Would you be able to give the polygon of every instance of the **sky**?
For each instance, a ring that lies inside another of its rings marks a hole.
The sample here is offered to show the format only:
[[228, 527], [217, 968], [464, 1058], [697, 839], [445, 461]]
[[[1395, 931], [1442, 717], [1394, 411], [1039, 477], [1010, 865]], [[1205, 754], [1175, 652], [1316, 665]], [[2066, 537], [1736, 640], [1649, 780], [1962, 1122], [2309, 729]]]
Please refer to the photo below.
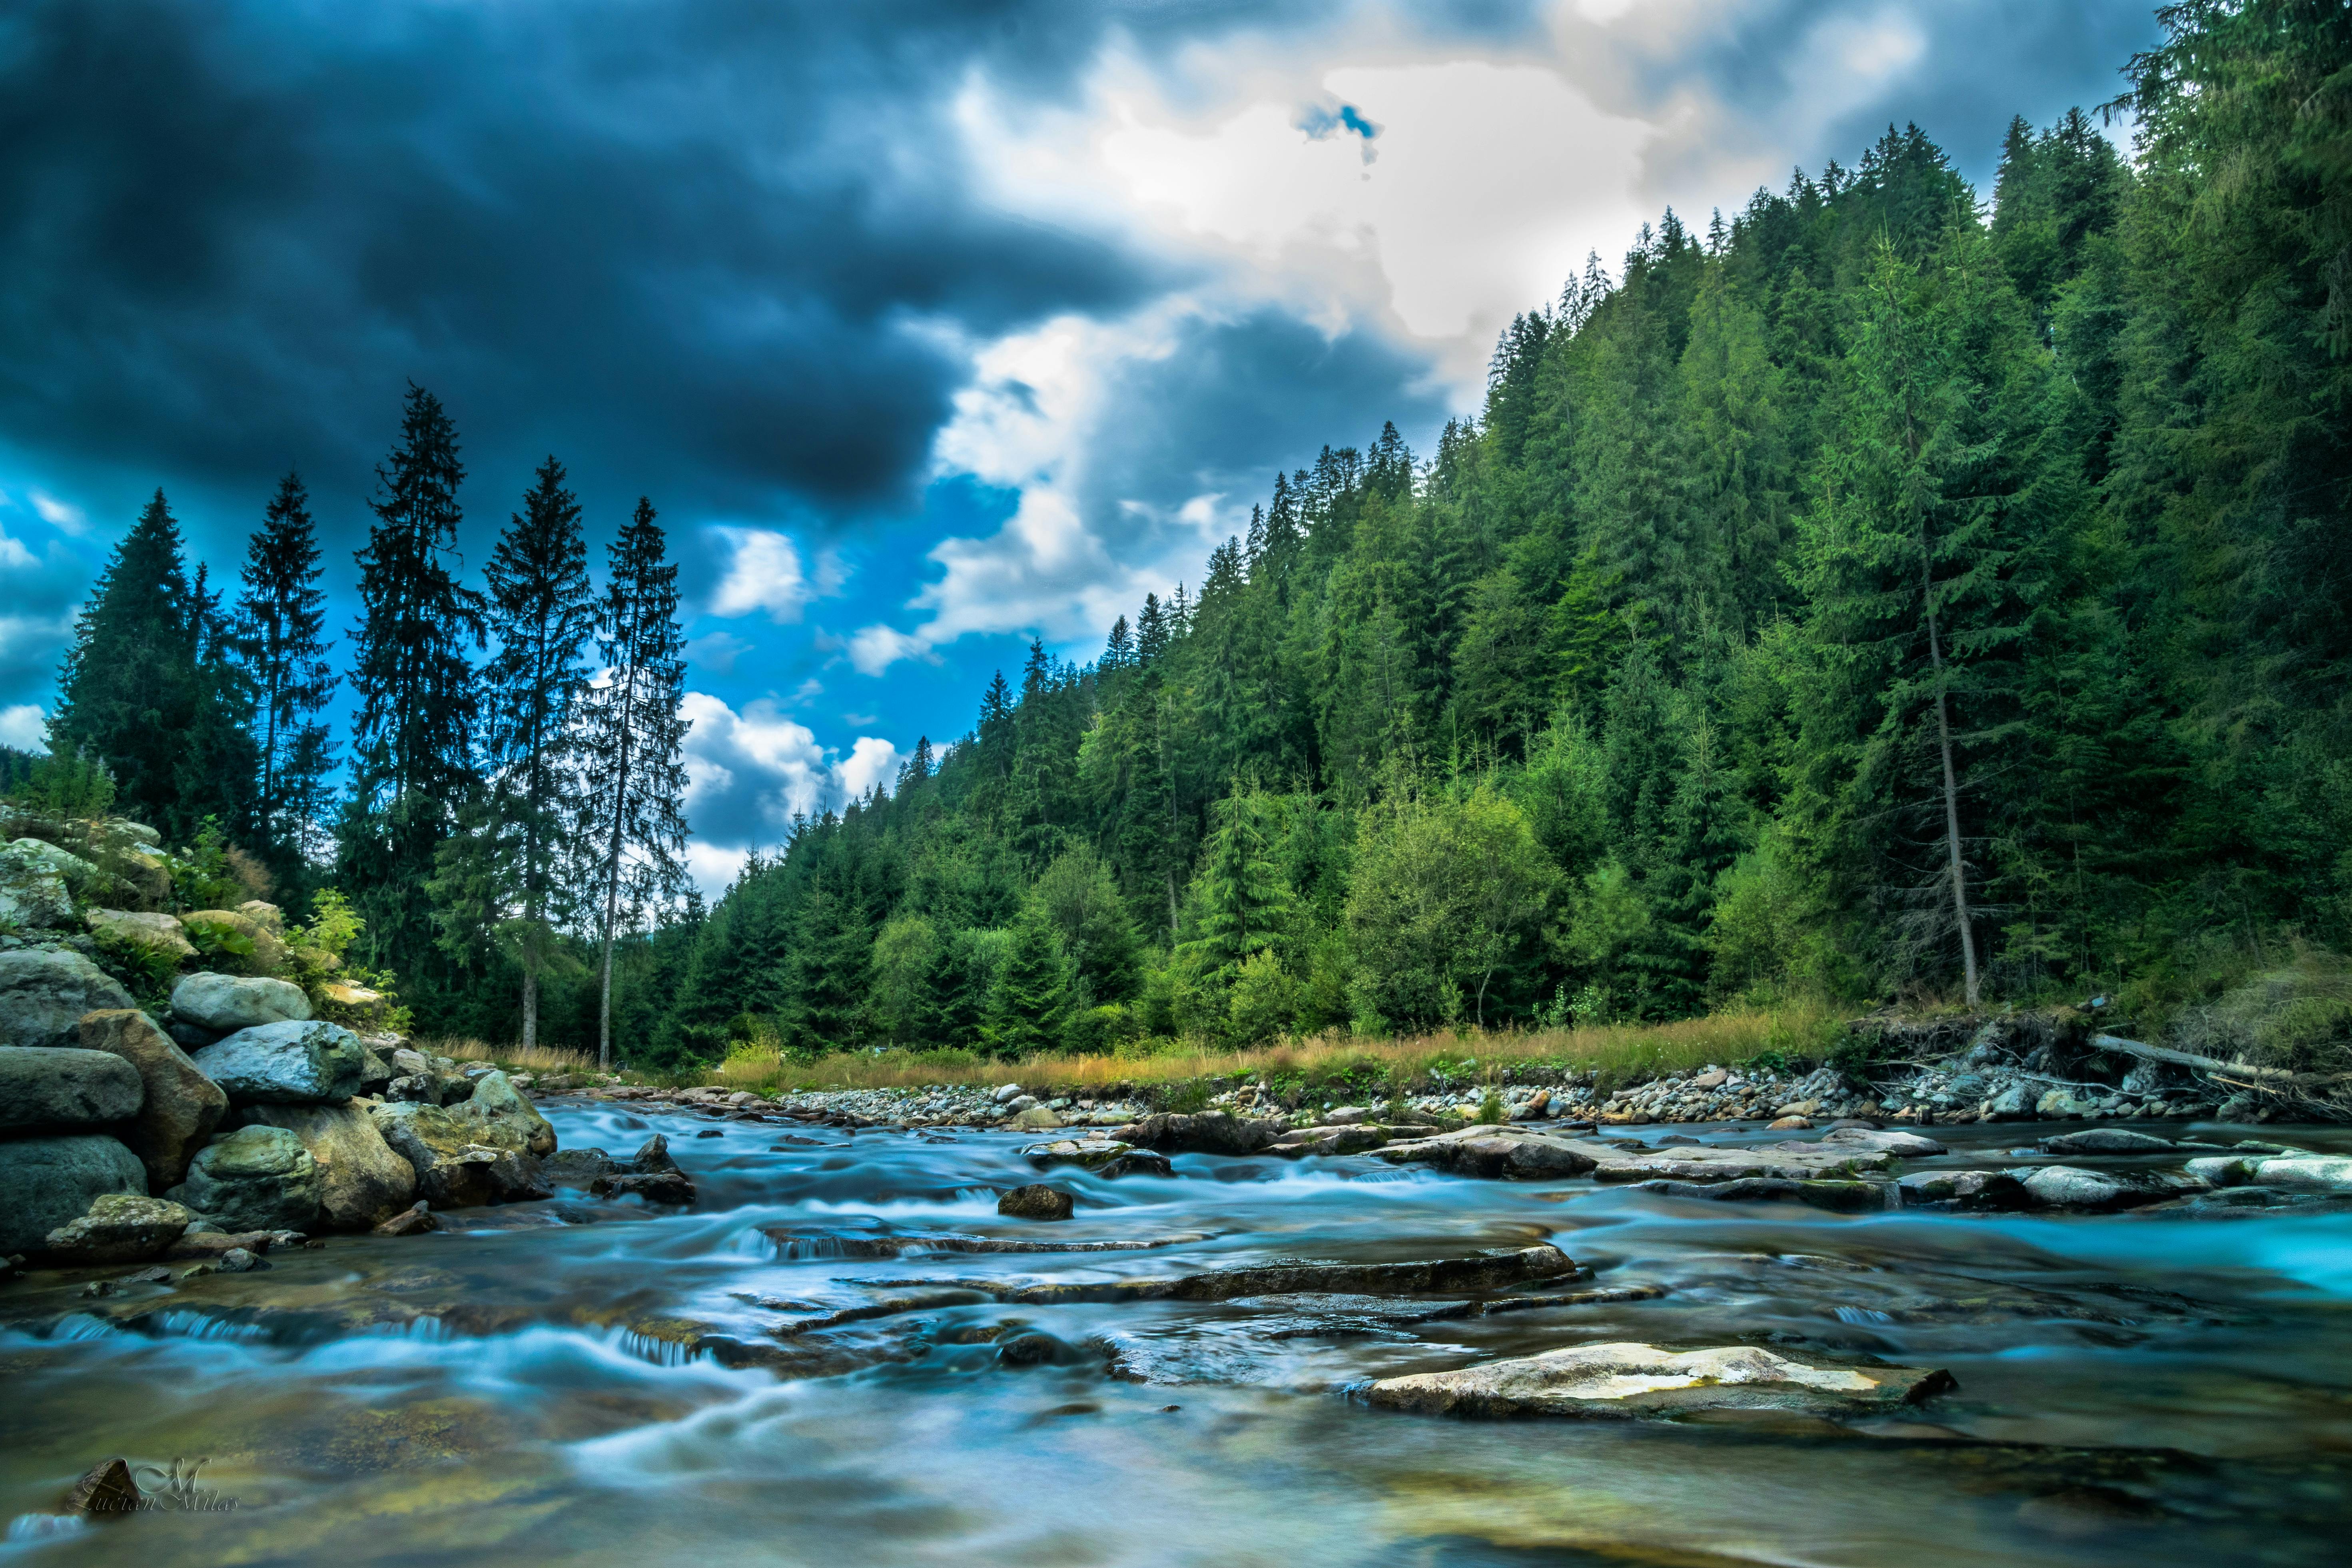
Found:
[[598, 558], [640, 494], [654, 500], [679, 563], [688, 628], [691, 868], [710, 891], [803, 812], [889, 782], [919, 735], [941, 745], [966, 732], [991, 670], [1016, 676], [1030, 638], [1083, 664], [1118, 616], [1189, 580], [1283, 471], [1395, 424], [1419, 451], [1480, 401], [1496, 333], [1599, 253], [1612, 271], [1641, 225], [1671, 206], [1694, 226], [1833, 157], [1848, 164], [1890, 123], [1916, 121], [1988, 196], [2004, 128], [2116, 97], [2121, 63], [2158, 35], [2149, 0], [1423, 0], [1412, 5], [1154, 0], [451, 0], [354, 7], [327, 0], [16, 0], [0, 20], [0, 743], [37, 745], [76, 610], [144, 499], [161, 486], [214, 580], [233, 577], [280, 473], [300, 470], [320, 527], [334, 627], [348, 630], [369, 494], [412, 381], [439, 396], [461, 432], [466, 563], [476, 572], [545, 455], [569, 467]]

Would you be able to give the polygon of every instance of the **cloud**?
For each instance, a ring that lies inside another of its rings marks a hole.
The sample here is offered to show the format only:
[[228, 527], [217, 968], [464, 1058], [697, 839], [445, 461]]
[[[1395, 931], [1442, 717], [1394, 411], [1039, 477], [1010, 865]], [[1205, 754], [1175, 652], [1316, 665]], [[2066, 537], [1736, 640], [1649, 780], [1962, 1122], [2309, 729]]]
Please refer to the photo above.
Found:
[[689, 868], [708, 894], [725, 883], [749, 850], [780, 846], [796, 816], [812, 816], [894, 781], [904, 756], [891, 742], [870, 736], [857, 737], [845, 757], [819, 743], [811, 728], [783, 714], [772, 699], [755, 700], [738, 711], [715, 695], [689, 690], [679, 710], [690, 724], [684, 749], [689, 782], [685, 805], [697, 851]]
[[706, 672], [720, 675], [730, 674], [742, 655], [752, 650], [755, 645], [723, 629], [689, 640], [683, 647], [689, 664]]
[[854, 668], [869, 676], [880, 676], [896, 662], [906, 659], [933, 658], [930, 643], [922, 637], [899, 631], [885, 624], [877, 623], [858, 630], [849, 640], [847, 651]]
[[65, 532], [79, 534], [86, 525], [86, 518], [81, 509], [58, 499], [43, 490], [34, 489], [27, 493], [36, 513], [45, 521]]
[[862, 798], [878, 784], [886, 786], [894, 784], [905, 759], [895, 745], [887, 740], [863, 735], [854, 742], [850, 754], [836, 765], [835, 776], [843, 795], [848, 798]]
[[17, 704], [0, 709], [0, 744], [24, 751], [41, 751], [47, 747], [47, 719], [41, 708], [34, 704]]
[[776, 625], [799, 622], [803, 606], [813, 599], [839, 592], [845, 574], [836, 553], [821, 553], [814, 580], [803, 571], [798, 548], [788, 535], [777, 531], [719, 525], [706, 531], [730, 553], [728, 568], [709, 605], [709, 614], [723, 617], [741, 616], [762, 609]]

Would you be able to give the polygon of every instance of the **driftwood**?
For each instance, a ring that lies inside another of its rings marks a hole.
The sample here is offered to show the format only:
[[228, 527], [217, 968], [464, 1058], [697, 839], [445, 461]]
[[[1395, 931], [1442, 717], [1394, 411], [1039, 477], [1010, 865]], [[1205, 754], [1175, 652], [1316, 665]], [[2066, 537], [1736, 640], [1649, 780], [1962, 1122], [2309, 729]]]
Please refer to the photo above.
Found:
[[2091, 1044], [2097, 1048], [2118, 1051], [2152, 1061], [2188, 1068], [2215, 1075], [2226, 1075], [2231, 1080], [2252, 1080], [2247, 1087], [2292, 1089], [2326, 1088], [2352, 1081], [2352, 1073], [2303, 1073], [2239, 1062], [2231, 1062], [2104, 1034], [2093, 1035]]

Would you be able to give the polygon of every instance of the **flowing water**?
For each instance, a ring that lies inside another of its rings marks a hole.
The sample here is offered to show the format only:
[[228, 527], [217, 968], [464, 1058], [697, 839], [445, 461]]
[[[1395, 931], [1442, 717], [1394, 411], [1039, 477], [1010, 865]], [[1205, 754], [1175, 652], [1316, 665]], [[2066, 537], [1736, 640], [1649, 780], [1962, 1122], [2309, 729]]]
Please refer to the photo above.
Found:
[[[1687, 1202], [1591, 1184], [1486, 1183], [1349, 1159], [1177, 1157], [1175, 1179], [1054, 1174], [1081, 1203], [1066, 1225], [1000, 1220], [993, 1192], [1034, 1178], [1013, 1133], [921, 1134], [700, 1121], [560, 1101], [547, 1107], [564, 1143], [626, 1151], [659, 1129], [702, 1193], [695, 1211], [671, 1214], [581, 1197], [451, 1216], [462, 1228], [407, 1240], [354, 1237], [278, 1256], [270, 1272], [141, 1287], [84, 1306], [35, 1279], [1, 1290], [0, 1451], [1, 1557], [31, 1563], [371, 1563], [1264, 1564], [2342, 1563], [2352, 1488], [2352, 1211], [2332, 1204], [2050, 1219], [1913, 1212], [1843, 1216], [1789, 1205]], [[1613, 1340], [1685, 1347], [1737, 1342], [1949, 1369], [1959, 1389], [1899, 1418], [1466, 1421], [1375, 1411], [1345, 1392], [1363, 1379]], [[1405, 1261], [1548, 1240], [1591, 1275], [1529, 1289], [1659, 1286], [1658, 1298], [1449, 1320], [1366, 1300], [1003, 1304], [958, 1282], [1114, 1280], [1291, 1258]], [[98, 1460], [119, 1453], [156, 1478], [175, 1464], [215, 1506], [84, 1524], [55, 1517], [62, 1488]], [[933, 1236], [1171, 1243], [1150, 1250], [975, 1255], [920, 1244]], [[1998, 1157], [2018, 1131], [1955, 1133], [1950, 1165]], [[2345, 1134], [2270, 1128], [2263, 1135], [2352, 1152]], [[875, 1312], [779, 1340], [780, 1330], [848, 1309]]]

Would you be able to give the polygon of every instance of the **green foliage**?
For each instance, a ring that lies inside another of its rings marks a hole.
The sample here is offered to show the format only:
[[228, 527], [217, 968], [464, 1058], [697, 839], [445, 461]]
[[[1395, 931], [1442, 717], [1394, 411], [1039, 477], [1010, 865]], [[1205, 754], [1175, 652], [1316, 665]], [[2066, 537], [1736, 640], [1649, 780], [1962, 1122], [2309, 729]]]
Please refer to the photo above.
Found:
[[69, 751], [52, 750], [30, 760], [22, 771], [20, 781], [8, 791], [7, 798], [37, 816], [60, 821], [101, 819], [110, 812], [117, 794], [113, 779], [104, 763], [78, 747]]

